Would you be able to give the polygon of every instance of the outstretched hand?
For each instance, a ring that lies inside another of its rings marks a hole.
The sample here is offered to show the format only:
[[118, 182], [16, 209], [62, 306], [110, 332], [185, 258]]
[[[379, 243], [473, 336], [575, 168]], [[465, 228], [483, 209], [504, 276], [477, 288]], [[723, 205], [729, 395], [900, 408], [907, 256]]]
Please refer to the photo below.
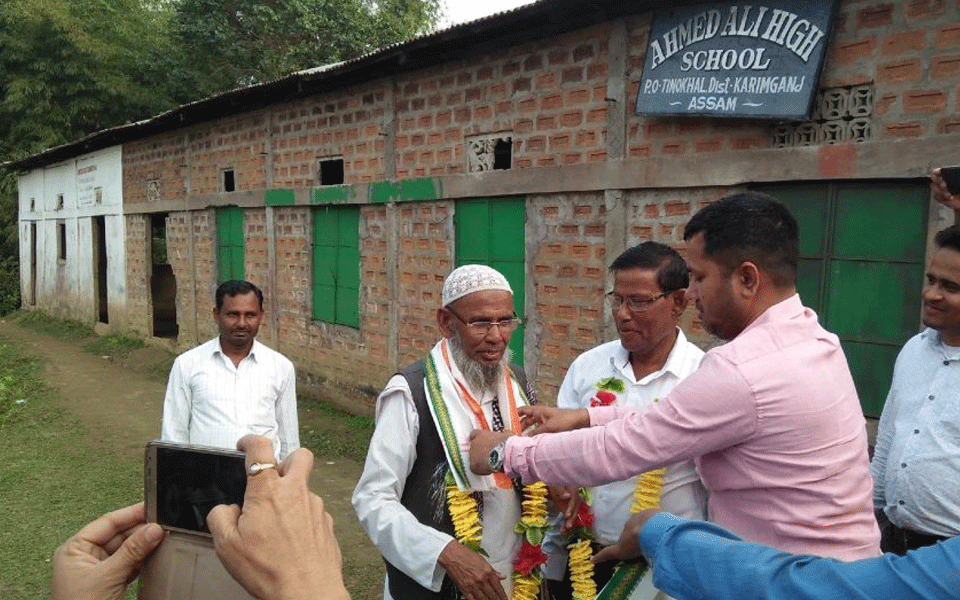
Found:
[[162, 528], [154, 523], [146, 524], [143, 502], [109, 513], [88, 524], [58, 548], [52, 557], [51, 600], [119, 600], [123, 598], [127, 583], [134, 578], [143, 562], [165, 537]]
[[590, 418], [587, 409], [563, 409], [541, 405], [519, 407], [518, 411], [520, 415], [522, 425], [529, 435], [534, 435], [542, 433], [556, 433], [590, 426]]

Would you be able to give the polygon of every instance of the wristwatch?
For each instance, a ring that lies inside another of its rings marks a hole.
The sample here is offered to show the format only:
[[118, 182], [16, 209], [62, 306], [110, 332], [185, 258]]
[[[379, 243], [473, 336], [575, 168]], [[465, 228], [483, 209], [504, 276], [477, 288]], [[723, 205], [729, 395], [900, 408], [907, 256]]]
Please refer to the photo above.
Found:
[[503, 472], [503, 466], [504, 450], [506, 442], [506, 438], [505, 438], [492, 448], [488, 456], [488, 464], [493, 472]]

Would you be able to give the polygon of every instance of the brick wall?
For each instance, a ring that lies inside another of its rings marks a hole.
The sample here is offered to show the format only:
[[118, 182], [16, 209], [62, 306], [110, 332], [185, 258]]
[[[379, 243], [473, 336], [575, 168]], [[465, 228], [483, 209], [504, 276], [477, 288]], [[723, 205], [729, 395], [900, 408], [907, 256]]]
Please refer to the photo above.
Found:
[[[204, 340], [215, 332], [209, 314], [215, 283], [215, 222], [209, 204], [243, 205], [247, 277], [261, 285], [275, 308], [261, 337], [296, 361], [304, 384], [355, 410], [370, 410], [373, 394], [395, 369], [422, 356], [437, 339], [435, 316], [440, 288], [454, 261], [453, 213], [460, 185], [488, 175], [466, 175], [465, 141], [472, 135], [500, 133], [513, 139], [512, 173], [490, 173], [491, 179], [522, 182], [527, 196], [527, 293], [526, 364], [544, 400], [551, 401], [569, 362], [580, 352], [615, 335], [602, 299], [611, 253], [607, 247], [655, 239], [682, 249], [682, 226], [694, 211], [763, 171], [766, 179], [858, 178], [881, 145], [868, 146], [859, 163], [853, 146], [825, 146], [809, 150], [822, 158], [815, 168], [801, 172], [795, 161], [807, 154], [772, 150], [772, 123], [764, 120], [691, 118], [640, 118], [633, 113], [652, 15], [645, 14], [444, 64], [237, 115], [124, 145], [124, 202], [169, 212], [169, 252], [177, 280], [181, 346]], [[932, 139], [960, 132], [960, 2], [848, 0], [841, 3], [822, 80], [823, 88], [874, 83], [876, 94], [874, 139], [884, 143], [915, 136]], [[360, 205], [361, 277], [359, 329], [312, 321], [311, 214], [318, 158], [343, 156], [347, 190]], [[600, 165], [619, 182], [640, 172], [645, 183], [623, 191], [617, 216], [601, 186], [590, 192], [545, 193], [571, 173]], [[365, 184], [418, 177], [436, 177], [436, 196], [416, 202], [370, 204]], [[128, 282], [141, 278], [143, 248], [135, 246], [147, 225], [128, 216]], [[257, 191], [271, 188], [294, 189], [299, 205], [271, 208], [273, 228]], [[233, 167], [240, 195], [220, 195], [220, 170]], [[713, 344], [689, 310], [683, 320], [694, 341]], [[159, 178], [162, 208], [146, 206], [146, 181]], [[890, 177], [915, 177], [928, 167], [914, 156], [911, 171], [883, 174]], [[624, 53], [626, 75], [620, 83], [611, 67]], [[723, 187], [699, 174], [700, 169], [727, 178]], [[626, 92], [621, 105], [611, 98], [621, 82]], [[131, 319], [148, 304], [132, 299]], [[691, 184], [675, 184], [685, 169]], [[130, 285], [131, 299], [144, 290]], [[507, 183], [499, 194], [517, 193]]]
[[149, 244], [150, 220], [149, 215], [126, 215], [125, 224], [126, 238], [125, 242], [126, 254], [126, 281], [127, 297], [125, 310], [127, 315], [127, 326], [134, 332], [144, 336], [153, 335], [150, 300], [150, 273], [153, 265], [148, 261], [150, 254]]

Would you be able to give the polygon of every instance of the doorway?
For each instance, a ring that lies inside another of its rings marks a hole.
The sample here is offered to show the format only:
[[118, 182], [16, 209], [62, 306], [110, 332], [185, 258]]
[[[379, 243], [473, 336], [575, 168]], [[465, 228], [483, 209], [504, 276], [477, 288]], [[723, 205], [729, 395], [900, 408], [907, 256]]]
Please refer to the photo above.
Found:
[[149, 249], [150, 255], [148, 263], [152, 265], [150, 284], [151, 296], [151, 302], [153, 309], [153, 333], [154, 337], [171, 338], [176, 338], [179, 331], [177, 320], [176, 301], [177, 286], [175, 277], [168, 258], [166, 229], [167, 213], [158, 213], [150, 216], [150, 240]]
[[94, 247], [94, 280], [97, 317], [99, 323], [109, 324], [108, 303], [108, 258], [106, 245], [105, 216], [94, 216], [92, 220], [92, 224]]

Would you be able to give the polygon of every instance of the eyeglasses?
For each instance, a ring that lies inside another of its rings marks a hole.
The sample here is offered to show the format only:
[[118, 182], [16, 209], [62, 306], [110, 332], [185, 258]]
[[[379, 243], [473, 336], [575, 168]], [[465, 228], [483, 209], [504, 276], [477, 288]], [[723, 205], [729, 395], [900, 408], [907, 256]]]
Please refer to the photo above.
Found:
[[631, 297], [625, 298], [616, 294], [612, 290], [605, 295], [612, 310], [617, 311], [625, 304], [629, 312], [636, 313], [640, 313], [650, 308], [656, 301], [669, 295], [672, 292], [664, 292], [649, 298], [643, 298]]
[[520, 325], [522, 321], [515, 312], [511, 318], [495, 321], [481, 319], [468, 322], [449, 306], [444, 308], [468, 327], [470, 333], [477, 336], [487, 336], [495, 325], [502, 334], [509, 334]]

